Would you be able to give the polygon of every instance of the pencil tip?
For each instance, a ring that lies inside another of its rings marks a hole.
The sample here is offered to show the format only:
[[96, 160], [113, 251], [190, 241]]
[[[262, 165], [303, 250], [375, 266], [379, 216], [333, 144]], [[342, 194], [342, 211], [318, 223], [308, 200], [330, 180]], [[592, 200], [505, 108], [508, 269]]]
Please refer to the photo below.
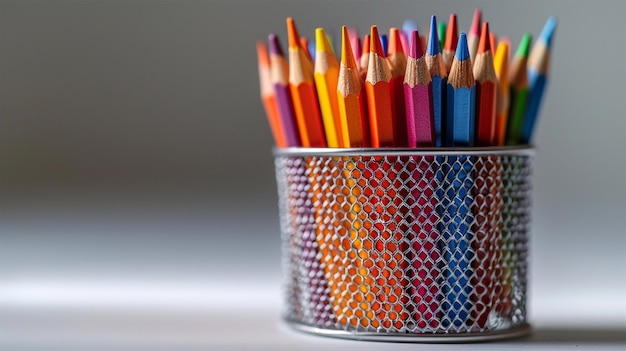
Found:
[[346, 26], [342, 26], [342, 42], [341, 59], [341, 63], [348, 68], [352, 68], [356, 67], [356, 64], [351, 45], [350, 41], [350, 37], [349, 30]]
[[462, 32], [459, 37], [458, 43], [455, 55], [455, 58], [460, 61], [464, 61], [470, 58], [469, 50], [467, 40], [467, 36], [465, 32]]
[[315, 39], [316, 51], [323, 52], [332, 53], [332, 50], [326, 34], [323, 28], [316, 28], [315, 33]]
[[434, 16], [431, 16], [430, 29], [429, 38], [427, 46], [427, 53], [432, 56], [433, 56], [437, 55], [440, 51], [439, 45], [438, 32], [436, 16], [432, 15]]
[[481, 54], [487, 51], [491, 51], [489, 28], [488, 22], [484, 22], [482, 26], [482, 30], [481, 32], [477, 54]]
[[474, 12], [473, 18], [469, 33], [475, 35], [480, 35], [481, 25], [482, 12], [480, 8], [476, 8]]
[[522, 38], [519, 45], [518, 49], [515, 55], [519, 57], [523, 57], [527, 58], [529, 54], [532, 37], [530, 33], [525, 33]]
[[404, 53], [400, 37], [400, 31], [399, 29], [394, 27], [390, 29], [389, 38], [389, 43], [387, 52], [389, 56], [390, 55], [396, 53]]
[[538, 38], [538, 40], [543, 41], [546, 43], [546, 47], [550, 47], [553, 36], [554, 33], [557, 26], [557, 20], [554, 16], [550, 16], [546, 22]]
[[417, 30], [413, 30], [411, 34], [410, 41], [410, 57], [416, 59], [422, 57], [424, 53], [422, 48], [421, 39]]
[[444, 49], [448, 51], [455, 51], [457, 46], [458, 40], [458, 34], [457, 15], [453, 13], [450, 16], [446, 33], [446, 39], [444, 45]]
[[268, 38], [269, 44], [270, 53], [280, 56], [284, 56], [284, 55], [280, 42], [278, 35], [271, 33]]
[[378, 26], [374, 25], [371, 27], [370, 40], [370, 52], [372, 52], [382, 57], [385, 57], [385, 54], [383, 50], [382, 45], [378, 31], [377, 27]]
[[293, 19], [294, 18], [288, 17], [286, 21], [287, 22], [288, 38], [289, 48], [292, 49], [297, 49], [300, 45], [299, 32], [298, 34], [297, 28]]
[[257, 55], [259, 59], [260, 62], [264, 65], [269, 65], [268, 53], [266, 45], [263, 41], [257, 41], [256, 47], [257, 51]]

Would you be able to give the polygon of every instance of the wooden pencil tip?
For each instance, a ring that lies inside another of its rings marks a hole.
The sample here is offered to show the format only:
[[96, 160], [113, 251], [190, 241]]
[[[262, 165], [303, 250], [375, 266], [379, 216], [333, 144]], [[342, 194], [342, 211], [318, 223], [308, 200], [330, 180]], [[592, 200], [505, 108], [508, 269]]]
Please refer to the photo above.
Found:
[[284, 56], [284, 55], [280, 41], [278, 35], [271, 33], [268, 38], [269, 43], [270, 53], [271, 53], [278, 56]]
[[326, 34], [323, 28], [316, 28], [315, 33], [315, 37], [316, 51], [323, 52], [332, 53], [332, 50]]
[[496, 52], [495, 51], [497, 47], [497, 38], [496, 34], [490, 31], [489, 35], [490, 47], [490, 48], [492, 52]]
[[402, 46], [400, 35], [400, 30], [394, 27], [390, 29], [389, 38], [388, 55], [391, 55], [395, 53], [404, 53]]
[[544, 26], [538, 38], [539, 41], [543, 41], [546, 45], [545, 46], [549, 48], [557, 25], [557, 20], [555, 17], [551, 16], [552, 17], [549, 17]]
[[455, 55], [455, 58], [460, 61], [464, 61], [470, 58], [469, 50], [468, 46], [467, 37], [466, 33], [462, 32], [459, 37], [457, 48]]
[[289, 48], [292, 49], [296, 49], [301, 46], [300, 45], [300, 41], [299, 34], [296, 27], [295, 22], [292, 17], [288, 17], [286, 21], [287, 22], [288, 38]]
[[444, 45], [445, 50], [454, 52], [456, 49], [458, 41], [458, 34], [457, 15], [453, 13], [450, 16], [446, 33], [446, 39]]
[[472, 23], [470, 28], [469, 33], [473, 35], [480, 35], [481, 25], [482, 12], [480, 8], [476, 8], [474, 12]]
[[439, 43], [438, 36], [438, 29], [436, 17], [435, 15], [431, 16], [430, 29], [429, 38], [427, 46], [427, 53], [432, 56], [434, 56], [440, 53]]
[[356, 64], [351, 45], [350, 41], [350, 37], [349, 30], [346, 26], [342, 26], [342, 42], [341, 59], [341, 63], [345, 66], [349, 68], [355, 68]]
[[411, 34], [410, 43], [410, 52], [409, 56], [412, 58], [417, 59], [423, 56], [424, 54], [421, 42], [421, 39], [417, 30], [413, 30]]
[[384, 51], [382, 47], [382, 45], [378, 31], [377, 27], [378, 26], [374, 25], [371, 27], [370, 38], [370, 52], [372, 52], [380, 56], [380, 57], [384, 57], [386, 56]]
[[527, 58], [529, 54], [531, 41], [532, 41], [532, 37], [530, 33], [525, 33], [522, 38], [519, 45], [516, 55], [518, 57], [523, 57]]
[[256, 47], [257, 51], [257, 55], [259, 60], [259, 63], [263, 66], [269, 66], [269, 60], [268, 53], [266, 45], [263, 41], [257, 41]]
[[482, 26], [482, 29], [480, 37], [478, 49], [477, 54], [481, 54], [488, 51], [491, 51], [489, 28], [488, 22], [484, 22]]

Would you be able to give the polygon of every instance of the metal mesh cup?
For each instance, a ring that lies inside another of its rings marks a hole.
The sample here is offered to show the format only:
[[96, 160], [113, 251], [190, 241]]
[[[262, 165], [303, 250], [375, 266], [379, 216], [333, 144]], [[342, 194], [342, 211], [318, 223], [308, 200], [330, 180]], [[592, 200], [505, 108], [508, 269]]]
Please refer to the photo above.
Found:
[[298, 329], [323, 335], [370, 340], [445, 342], [512, 337], [529, 331], [526, 319], [527, 256], [530, 204], [532, 148], [492, 148], [411, 150], [407, 149], [326, 149], [292, 148], [274, 150], [280, 214], [286, 322]]

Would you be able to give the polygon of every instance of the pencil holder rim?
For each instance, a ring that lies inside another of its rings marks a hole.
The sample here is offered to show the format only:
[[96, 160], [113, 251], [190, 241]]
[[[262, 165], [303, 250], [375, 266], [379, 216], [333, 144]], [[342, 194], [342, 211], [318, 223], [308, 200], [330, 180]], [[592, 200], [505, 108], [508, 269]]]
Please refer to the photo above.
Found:
[[466, 148], [454, 148], [450, 147], [428, 148], [317, 148], [301, 147], [273, 148], [273, 153], [274, 157], [290, 156], [394, 156], [435, 156], [458, 155], [478, 156], [485, 155], [519, 155], [534, 156], [535, 152], [535, 148], [530, 145], [523, 145], [519, 146], [476, 147]]

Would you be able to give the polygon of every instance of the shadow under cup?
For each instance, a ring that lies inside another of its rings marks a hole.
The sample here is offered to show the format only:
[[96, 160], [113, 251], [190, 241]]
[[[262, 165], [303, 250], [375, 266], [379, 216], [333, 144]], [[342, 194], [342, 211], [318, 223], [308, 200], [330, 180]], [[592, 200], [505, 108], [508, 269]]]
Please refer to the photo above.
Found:
[[464, 149], [334, 149], [288, 148], [274, 150], [280, 214], [285, 307], [284, 318], [294, 328], [318, 334], [364, 340], [453, 342], [512, 337], [527, 333], [526, 308], [527, 263], [533, 149], [526, 147], [491, 147]]

